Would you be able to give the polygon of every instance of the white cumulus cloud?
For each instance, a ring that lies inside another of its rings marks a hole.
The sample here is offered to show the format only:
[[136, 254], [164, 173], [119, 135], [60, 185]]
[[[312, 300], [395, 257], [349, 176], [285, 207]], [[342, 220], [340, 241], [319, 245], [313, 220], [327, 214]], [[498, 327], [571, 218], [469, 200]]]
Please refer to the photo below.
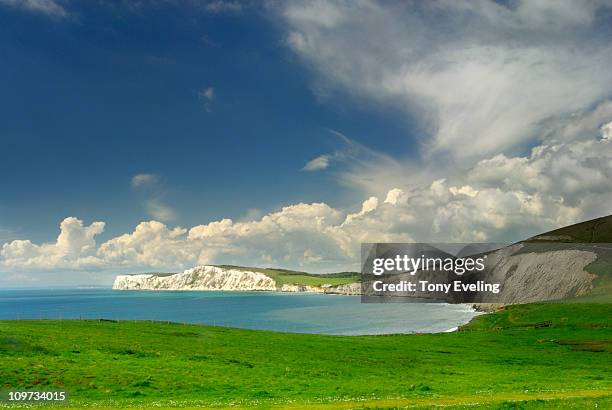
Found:
[[96, 257], [97, 247], [94, 237], [104, 231], [105, 222], [95, 222], [88, 226], [84, 225], [83, 221], [73, 217], [67, 217], [60, 223], [60, 233], [55, 242], [45, 243], [38, 245], [33, 243], [29, 240], [15, 240], [4, 244], [0, 252], [2, 265], [9, 268], [22, 269], [78, 269], [103, 266], [105, 262]]

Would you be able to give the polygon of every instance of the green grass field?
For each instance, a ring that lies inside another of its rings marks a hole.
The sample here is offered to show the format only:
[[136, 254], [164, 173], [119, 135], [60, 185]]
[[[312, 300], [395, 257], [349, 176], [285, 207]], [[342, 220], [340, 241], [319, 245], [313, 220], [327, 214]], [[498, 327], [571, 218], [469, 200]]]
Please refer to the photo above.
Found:
[[67, 390], [71, 398], [69, 405], [79, 407], [84, 405], [125, 407], [134, 406], [208, 406], [223, 407], [278, 406], [282, 408], [378, 408], [443, 405], [458, 408], [588, 408], [612, 406], [612, 304], [564, 304], [550, 303], [512, 306], [494, 314], [480, 316], [457, 333], [349, 337], [279, 333], [191, 325], [150, 322], [72, 321], [0, 321], [0, 378], [4, 389]]

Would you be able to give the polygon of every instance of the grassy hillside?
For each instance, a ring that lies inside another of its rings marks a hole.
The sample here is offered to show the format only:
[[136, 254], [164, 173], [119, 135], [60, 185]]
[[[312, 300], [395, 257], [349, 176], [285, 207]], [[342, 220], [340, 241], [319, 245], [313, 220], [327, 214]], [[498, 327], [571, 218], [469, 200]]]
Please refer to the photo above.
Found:
[[612, 243], [612, 215], [607, 216], [579, 223], [561, 228], [530, 238], [528, 241], [539, 240], [543, 239], [538, 237], [549, 237], [551, 240], [564, 242], [585, 243]]
[[510, 306], [499, 313], [479, 317], [457, 333], [354, 337], [289, 334], [189, 325], [148, 322], [74, 321], [0, 321], [0, 379], [5, 389], [64, 389], [70, 392], [74, 407], [90, 402], [120, 407], [153, 404], [190, 406], [201, 405], [281, 405], [287, 408], [340, 408], [405, 406], [412, 403], [428, 407], [434, 404], [462, 406], [518, 408], [516, 402], [525, 402], [529, 408], [546, 408], [595, 406], [608, 407], [612, 405], [612, 304], [553, 304]]
[[265, 268], [245, 267], [229, 265], [219, 265], [219, 267], [258, 272], [262, 273], [274, 279], [279, 287], [285, 284], [291, 284], [315, 286], [320, 286], [325, 284], [336, 285], [359, 282], [360, 280], [360, 274], [356, 272], [346, 272], [323, 274], [315, 274], [276, 268]]

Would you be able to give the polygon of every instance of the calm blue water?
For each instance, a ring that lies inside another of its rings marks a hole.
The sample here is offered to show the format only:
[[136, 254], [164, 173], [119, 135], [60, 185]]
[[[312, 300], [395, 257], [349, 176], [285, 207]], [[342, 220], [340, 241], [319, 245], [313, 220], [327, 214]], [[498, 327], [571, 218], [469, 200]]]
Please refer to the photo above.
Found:
[[99, 318], [133, 320], [156, 320], [291, 332], [349, 335], [425, 332], [443, 332], [468, 322], [475, 314], [467, 306], [427, 303], [362, 304], [359, 297], [312, 294], [294, 294], [267, 292], [169, 292], [115, 291], [108, 289], [41, 290], [0, 290], [0, 319], [94, 319]]

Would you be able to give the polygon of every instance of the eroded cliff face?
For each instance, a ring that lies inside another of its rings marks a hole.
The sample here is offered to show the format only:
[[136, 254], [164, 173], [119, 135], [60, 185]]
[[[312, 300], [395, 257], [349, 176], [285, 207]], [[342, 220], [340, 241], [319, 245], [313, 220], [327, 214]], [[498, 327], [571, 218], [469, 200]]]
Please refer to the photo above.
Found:
[[[501, 292], [495, 301], [510, 304], [535, 302], [587, 295], [593, 288], [592, 282], [596, 276], [586, 271], [586, 266], [595, 261], [598, 257], [596, 253], [588, 250], [580, 249], [552, 249], [544, 251], [530, 244], [516, 244], [489, 254], [488, 261], [492, 268], [478, 278], [487, 282], [499, 283], [503, 284]], [[487, 301], [482, 296], [474, 301]]]
[[113, 289], [120, 290], [188, 290], [229, 291], [271, 291], [276, 290], [276, 282], [271, 278], [259, 272], [221, 268], [214, 266], [205, 265], [192, 268], [180, 273], [164, 276], [152, 274], [122, 275], [117, 276], [113, 285]]

